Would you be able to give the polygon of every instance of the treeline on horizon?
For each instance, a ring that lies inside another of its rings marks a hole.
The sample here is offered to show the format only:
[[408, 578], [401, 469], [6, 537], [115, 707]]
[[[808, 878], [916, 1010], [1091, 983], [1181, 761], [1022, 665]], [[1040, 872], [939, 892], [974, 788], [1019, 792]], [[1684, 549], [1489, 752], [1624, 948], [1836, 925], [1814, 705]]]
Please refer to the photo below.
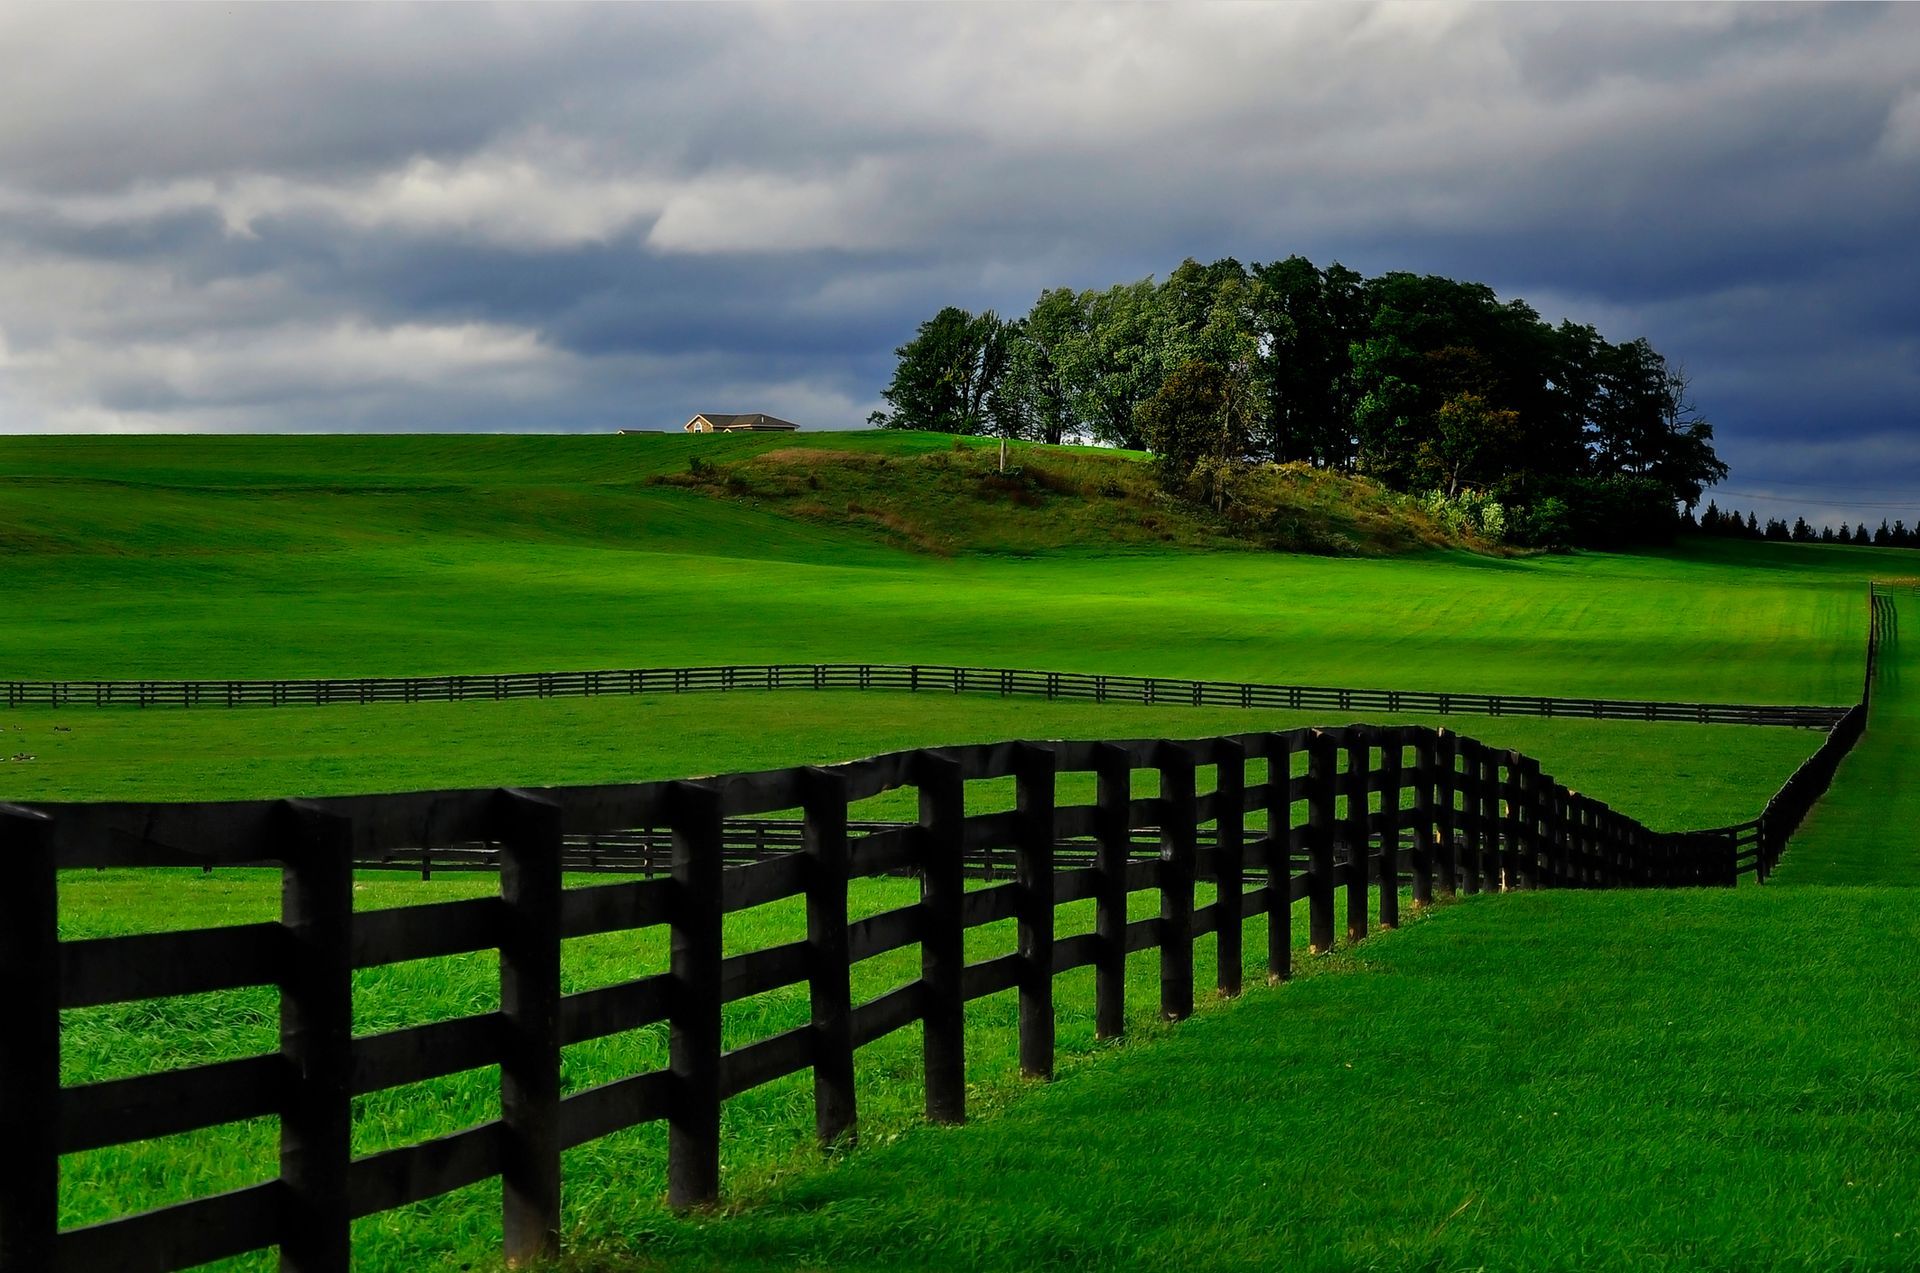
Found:
[[1295, 256], [1269, 264], [1186, 260], [1162, 282], [1151, 277], [1098, 290], [1048, 289], [1016, 319], [945, 307], [896, 350], [898, 362], [874, 425], [1052, 442], [1087, 441], [1151, 452], [1166, 488], [1231, 516], [1260, 517], [1261, 474], [1275, 465], [1304, 464], [1367, 476], [1463, 518], [1488, 537], [1526, 545], [1599, 545], [1670, 539], [1710, 485], [1728, 473], [1712, 448], [1713, 427], [1693, 409], [1684, 372], [1643, 338], [1612, 344], [1591, 325], [1546, 322], [1522, 299], [1502, 302], [1490, 286], [1403, 271], [1373, 277]]
[[1791, 527], [1784, 519], [1774, 518], [1762, 525], [1754, 513], [1741, 514], [1736, 508], [1721, 512], [1715, 502], [1710, 502], [1696, 520], [1689, 511], [1683, 515], [1681, 529], [1688, 532], [1723, 537], [1784, 542], [1846, 544], [1881, 547], [1920, 548], [1920, 526], [1910, 530], [1899, 518], [1890, 523], [1883, 517], [1877, 529], [1870, 532], [1864, 521], [1855, 527], [1843, 522], [1837, 531], [1829, 524], [1816, 530], [1802, 517], [1797, 517]]

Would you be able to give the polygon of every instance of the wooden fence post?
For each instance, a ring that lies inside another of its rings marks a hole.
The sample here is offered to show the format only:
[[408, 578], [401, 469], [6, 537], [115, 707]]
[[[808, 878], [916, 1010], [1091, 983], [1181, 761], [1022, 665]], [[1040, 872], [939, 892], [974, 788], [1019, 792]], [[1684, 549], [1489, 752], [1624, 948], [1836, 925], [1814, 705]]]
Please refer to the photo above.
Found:
[[1540, 795], [1541, 771], [1539, 763], [1531, 758], [1523, 758], [1520, 777], [1523, 851], [1532, 888], [1552, 887], [1554, 883], [1548, 865], [1541, 833]]
[[1436, 730], [1434, 744], [1434, 797], [1436, 808], [1436, 868], [1441, 896], [1448, 898], [1455, 896], [1459, 883], [1459, 817], [1457, 809], [1459, 739], [1453, 731], [1444, 728]]
[[1502, 833], [1500, 767], [1497, 755], [1492, 749], [1483, 746], [1479, 750], [1482, 807], [1481, 812], [1481, 847], [1483, 864], [1483, 882], [1494, 891], [1506, 891], [1513, 886], [1506, 872], [1502, 844]]
[[1522, 818], [1522, 788], [1521, 771], [1523, 759], [1518, 751], [1508, 750], [1501, 754], [1500, 759], [1504, 769], [1502, 791], [1505, 807], [1505, 816], [1502, 822], [1506, 879], [1510, 888], [1527, 889], [1535, 887], [1533, 864], [1527, 860]]
[[1016, 806], [1015, 873], [1020, 905], [1016, 922], [1020, 978], [1018, 997], [1018, 1054], [1023, 1075], [1050, 1080], [1053, 1074], [1055, 1035], [1053, 999], [1055, 793], [1057, 757], [1051, 748], [1023, 744], [1016, 751]]
[[1344, 830], [1348, 853], [1345, 881], [1346, 934], [1349, 944], [1365, 939], [1368, 929], [1368, 910], [1370, 838], [1369, 796], [1372, 730], [1354, 725], [1346, 731], [1347, 768], [1344, 785], [1348, 802]]
[[672, 844], [671, 876], [677, 897], [670, 928], [670, 968], [672, 995], [669, 1041], [669, 1066], [677, 1096], [669, 1115], [668, 1160], [668, 1203], [678, 1211], [718, 1201], [719, 1169], [721, 1019], [723, 819], [719, 793], [692, 782], [676, 782], [670, 789]]
[[563, 825], [560, 807], [528, 792], [509, 789], [500, 792], [502, 824], [500, 891], [507, 918], [500, 954], [503, 1048], [501, 1060], [501, 1114], [506, 1146], [502, 1170], [504, 1255], [510, 1268], [557, 1258], [561, 1218], [560, 1073], [561, 929]]
[[1184, 748], [1164, 742], [1158, 750], [1162, 810], [1160, 877], [1160, 984], [1162, 1017], [1173, 1022], [1191, 1016], [1193, 1006], [1193, 943], [1192, 922], [1196, 849], [1196, 766], [1194, 756]]
[[1575, 865], [1575, 869], [1584, 888], [1594, 888], [1597, 884], [1597, 879], [1579, 821], [1579, 794], [1569, 789], [1562, 792], [1561, 807], [1562, 835], [1568, 846], [1568, 852]]
[[0, 1004], [4, 1004], [8, 1027], [0, 1033], [0, 1171], [0, 1273], [36, 1273], [55, 1268], [58, 1239], [60, 1064], [60, 964], [57, 931], [57, 867], [53, 822], [42, 813], [0, 803], [0, 869], [5, 871], [5, 886], [0, 888]]
[[1482, 800], [1480, 784], [1479, 743], [1469, 738], [1458, 738], [1457, 751], [1460, 762], [1455, 784], [1459, 794], [1459, 808], [1457, 816], [1459, 831], [1457, 838], [1462, 892], [1471, 895], [1481, 893], [1483, 886], [1481, 844], [1481, 812]]
[[1267, 873], [1268, 973], [1270, 984], [1290, 978], [1292, 959], [1292, 897], [1291, 818], [1292, 751], [1283, 734], [1269, 734], [1268, 739]]
[[854, 1049], [852, 1041], [848, 897], [848, 782], [844, 773], [810, 767], [804, 779], [804, 850], [810, 859], [806, 893], [816, 1131], [821, 1146], [854, 1142], [857, 1137]]
[[1120, 1038], [1125, 1028], [1124, 997], [1128, 911], [1127, 875], [1130, 857], [1131, 760], [1123, 748], [1104, 743], [1095, 749], [1094, 764], [1097, 777], [1097, 883], [1095, 928], [1099, 950], [1095, 967], [1096, 1039]]
[[963, 848], [965, 805], [964, 772], [959, 762], [931, 750], [916, 753], [915, 780], [918, 786], [922, 845], [921, 872], [923, 1035], [926, 1117], [933, 1123], [959, 1123], [965, 1120], [964, 1044], [964, 1003]]
[[1336, 801], [1338, 792], [1337, 751], [1335, 739], [1325, 731], [1314, 730], [1309, 740], [1309, 817], [1308, 824], [1309, 876], [1308, 883], [1310, 952], [1324, 955], [1333, 948], [1335, 871], [1334, 848]]
[[1436, 845], [1434, 809], [1435, 761], [1436, 744], [1432, 731], [1421, 729], [1414, 732], [1415, 760], [1410, 867], [1412, 878], [1412, 899], [1416, 908], [1424, 908], [1432, 904]]
[[288, 1199], [280, 1248], [283, 1273], [345, 1273], [350, 1267], [350, 1215], [347, 1186], [351, 1158], [352, 982], [351, 947], [353, 835], [350, 821], [317, 805], [289, 800], [283, 806], [289, 822], [283, 859], [282, 920], [288, 955], [280, 986], [280, 1035], [288, 1085], [280, 1121], [280, 1174]]
[[1244, 904], [1243, 899], [1246, 752], [1243, 745], [1231, 739], [1221, 739], [1215, 747], [1217, 819], [1214, 857], [1216, 888], [1216, 988], [1226, 998], [1242, 993]]
[[1582, 888], [1587, 885], [1582, 865], [1570, 837], [1566, 814], [1568, 793], [1563, 785], [1556, 783], [1547, 791], [1546, 802], [1550, 839], [1555, 847], [1555, 853], [1560, 864], [1558, 870], [1564, 880], [1573, 887]]
[[1399, 924], [1399, 874], [1401, 815], [1400, 804], [1404, 781], [1404, 753], [1405, 741], [1403, 731], [1396, 727], [1382, 732], [1382, 779], [1378, 920], [1383, 929], [1397, 928]]

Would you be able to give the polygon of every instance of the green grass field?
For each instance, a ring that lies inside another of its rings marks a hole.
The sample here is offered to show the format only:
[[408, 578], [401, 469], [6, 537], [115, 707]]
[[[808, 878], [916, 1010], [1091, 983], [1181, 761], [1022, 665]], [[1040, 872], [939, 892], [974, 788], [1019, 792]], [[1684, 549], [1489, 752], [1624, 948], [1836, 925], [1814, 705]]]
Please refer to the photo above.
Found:
[[[942, 557], [907, 551], [858, 526], [827, 526], [646, 480], [702, 454], [725, 458], [768, 446], [766, 439], [631, 437], [0, 439], [0, 550], [7, 552], [9, 604], [0, 613], [0, 650], [12, 678], [409, 674], [772, 661], [940, 662], [1396, 688], [1847, 704], [1857, 696], [1871, 550], [1709, 544], [1656, 556], [1586, 555], [1504, 559], [1450, 552], [1379, 558], [1326, 558], [1136, 545]], [[817, 434], [811, 445], [928, 450], [943, 438]]]
[[1920, 634], [1920, 596], [1903, 589], [1894, 600], [1905, 644], [1898, 638], [1883, 647], [1867, 733], [1841, 766], [1829, 795], [1816, 808], [1794, 842], [1793, 853], [1783, 861], [1780, 882], [1788, 884], [1894, 884], [1910, 882], [1920, 860], [1920, 784], [1912, 776], [1916, 758], [1920, 758], [1920, 676], [1916, 676], [1912, 649]]
[[[979, 1000], [969, 1014], [972, 1127], [918, 1126], [917, 1035], [907, 1031], [861, 1052], [862, 1148], [824, 1161], [814, 1149], [805, 1075], [728, 1103], [724, 1213], [675, 1219], [660, 1206], [664, 1134], [641, 1128], [569, 1154], [568, 1236], [580, 1269], [1101, 1267], [1903, 1269], [1915, 1264], [1920, 1206], [1913, 825], [1900, 779], [1916, 719], [1899, 688], [1912, 645], [1888, 659], [1870, 733], [1782, 867], [1795, 889], [1488, 897], [1443, 907], [1405, 929], [1303, 964], [1303, 976], [1166, 1028], [1152, 1021], [1152, 964], [1132, 964], [1133, 1040], [1094, 1045], [1088, 981], [1060, 979], [1062, 1078], [1041, 1088], [1015, 1077], [1012, 997]], [[964, 536], [938, 547], [867, 514], [823, 516], [648, 481], [701, 457], [740, 459], [777, 444], [764, 438], [0, 438], [1, 678], [408, 674], [807, 659], [943, 662], [1390, 687], [1838, 704], [1858, 696], [1869, 576], [1911, 572], [1907, 556], [1867, 549], [1710, 543], [1649, 555], [1303, 557], [1152, 538], [1067, 498], [968, 510]], [[313, 709], [0, 711], [0, 799], [190, 799], [648, 779], [842, 759], [896, 748], [1008, 737], [1186, 736], [1339, 721], [1297, 715], [926, 695], [759, 693]], [[1747, 819], [1818, 740], [1806, 731], [1456, 717], [1429, 721], [1537, 756], [1560, 779], [1662, 829]], [[68, 1014], [66, 1077], [72, 1083], [273, 1047], [273, 995], [230, 994]], [[266, 1121], [68, 1158], [63, 1203], [70, 1224], [272, 1175], [274, 1127]], [[62, 881], [64, 936], [268, 919], [278, 903], [270, 874], [79, 872]], [[490, 1267], [498, 1194], [479, 1188], [360, 1223], [355, 1248], [368, 1269]], [[492, 1007], [493, 961], [466, 956], [363, 973], [355, 995], [361, 1033]], [[356, 1148], [368, 1152], [488, 1117], [492, 1073], [477, 1071], [358, 1102]], [[569, 990], [659, 968], [665, 935], [569, 943]], [[658, 1065], [665, 1040], [653, 1029], [569, 1050], [569, 1088]], [[382, 907], [494, 888], [490, 878], [363, 877], [358, 904]], [[730, 1037], [758, 1037], [805, 1019], [805, 991], [772, 993], [729, 1009]], [[943, 437], [851, 435], [797, 440], [885, 459], [950, 449]], [[734, 949], [793, 939], [799, 912], [775, 905], [729, 925]], [[862, 964], [856, 996], [912, 976], [912, 951]], [[904, 901], [912, 885], [880, 880], [857, 894], [870, 910]], [[1012, 946], [1001, 925], [975, 932], [975, 955]], [[862, 812], [907, 817], [897, 798]]]
[[[503, 785], [557, 785], [646, 780], [830, 762], [916, 747], [1011, 738], [1196, 737], [1337, 722], [1309, 713], [1126, 706], [951, 694], [794, 692], [242, 710], [60, 709], [0, 713], [0, 797], [23, 800], [237, 798]], [[1820, 739], [1812, 730], [1506, 718], [1404, 716], [1392, 720], [1441, 726], [1537, 757], [1555, 775], [1660, 829], [1714, 826], [1751, 818]], [[914, 817], [911, 793], [900, 793], [865, 811], [875, 817]], [[1007, 784], [979, 784], [990, 799], [1009, 799]]]
[[1478, 898], [1365, 944], [1335, 968], [1198, 1018], [1157, 1041], [1084, 1066], [966, 1130], [922, 1128], [832, 1166], [766, 1182], [723, 1217], [673, 1219], [646, 1205], [613, 1210], [590, 1226], [580, 1269], [1036, 1269], [1910, 1269], [1920, 1262], [1920, 917], [1904, 891], [1753, 889], [1636, 895], [1546, 893]]

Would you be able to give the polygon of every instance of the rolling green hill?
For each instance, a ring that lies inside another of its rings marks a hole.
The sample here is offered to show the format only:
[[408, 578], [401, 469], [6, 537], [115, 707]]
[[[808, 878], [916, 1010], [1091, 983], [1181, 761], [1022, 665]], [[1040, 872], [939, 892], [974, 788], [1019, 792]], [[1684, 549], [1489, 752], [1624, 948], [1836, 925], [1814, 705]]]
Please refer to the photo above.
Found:
[[[19, 679], [432, 673], [794, 660], [944, 662], [1383, 687], [1812, 703], [1849, 703], [1856, 693], [1871, 549], [1707, 543], [1648, 557], [1589, 554], [1508, 560], [1459, 551], [1341, 558], [1127, 541], [1069, 542], [1048, 549], [928, 555], [860, 518], [813, 516], [792, 501], [686, 489], [652, 479], [686, 473], [693, 457], [733, 464], [795, 445], [790, 437], [0, 438], [0, 551], [5, 552], [9, 602], [0, 612], [0, 675]], [[813, 435], [807, 445], [889, 458], [894, 503], [914, 496], [914, 457], [950, 454], [951, 440], [887, 433]], [[1048, 511], [1005, 504], [993, 516], [1040, 539]]]

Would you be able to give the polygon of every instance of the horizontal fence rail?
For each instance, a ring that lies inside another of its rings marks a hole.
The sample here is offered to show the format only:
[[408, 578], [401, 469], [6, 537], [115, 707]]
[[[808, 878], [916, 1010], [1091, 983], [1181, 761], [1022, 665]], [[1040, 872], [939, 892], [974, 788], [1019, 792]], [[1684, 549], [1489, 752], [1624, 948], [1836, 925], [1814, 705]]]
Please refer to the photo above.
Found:
[[0, 681], [0, 702], [9, 707], [280, 707], [742, 691], [855, 690], [985, 694], [1149, 705], [1534, 717], [1831, 729], [1846, 709], [1826, 706], [1737, 704], [1327, 687], [957, 666], [850, 663], [803, 663], [471, 675], [255, 680]]
[[[670, 828], [650, 827], [620, 832], [562, 837], [562, 870], [569, 873], [655, 875], [670, 871], [672, 840]], [[422, 846], [354, 859], [355, 870], [417, 871], [426, 879], [436, 871], [499, 870], [503, 861], [499, 846], [484, 841], [440, 846]], [[751, 818], [724, 820], [721, 832], [721, 856], [725, 867], [746, 865], [804, 849], [806, 824], [800, 819]], [[1013, 857], [1004, 847], [983, 842], [964, 844], [960, 853], [967, 878], [994, 879], [1012, 875]], [[848, 833], [863, 836], [907, 832], [915, 824], [896, 821], [850, 821]], [[1090, 866], [1094, 850], [1090, 842], [1063, 840], [1057, 844], [1058, 861]], [[1132, 852], [1141, 859], [1158, 855], [1158, 836], [1150, 831], [1132, 835]], [[911, 865], [902, 865], [892, 874], [912, 875]], [[1211, 831], [1198, 832], [1201, 844], [1210, 843]]]
[[[1529, 758], [1441, 730], [1360, 725], [1180, 741], [1017, 742], [904, 752], [833, 766], [629, 785], [217, 803], [0, 805], [0, 845], [10, 886], [0, 893], [0, 985], [11, 1019], [0, 1039], [0, 1136], [9, 1164], [0, 1193], [0, 1272], [184, 1267], [277, 1244], [287, 1268], [346, 1270], [351, 1221], [490, 1179], [501, 1181], [505, 1255], [517, 1264], [558, 1250], [562, 1150], [645, 1122], [666, 1121], [668, 1202], [686, 1208], [718, 1197], [722, 1102], [773, 1080], [810, 1070], [820, 1140], [842, 1141], [857, 1127], [854, 1069], [859, 1048], [917, 1022], [929, 1119], [964, 1119], [964, 1004], [985, 994], [1016, 993], [1020, 1068], [1042, 1078], [1054, 1067], [1054, 975], [1091, 966], [1099, 1034], [1121, 1032], [1126, 956], [1158, 951], [1161, 1014], [1176, 1021], [1193, 1011], [1195, 940], [1215, 934], [1217, 988], [1239, 992], [1246, 926], [1264, 920], [1268, 975], [1290, 975], [1294, 902], [1304, 900], [1312, 952], [1398, 922], [1403, 885], [1414, 904], [1484, 890], [1734, 885], [1749, 843], [1729, 834], [1660, 834], [1558, 783]], [[282, 1028], [279, 1052], [75, 1086], [61, 1081], [61, 1011], [251, 985], [277, 987]], [[63, 1231], [57, 1222], [60, 1155], [267, 1115], [279, 1119], [280, 1175], [254, 1186]], [[282, 873], [280, 922], [62, 942], [57, 933], [57, 876], [62, 869], [265, 863]], [[489, 949], [499, 953], [500, 1011], [357, 1038], [352, 1031], [354, 970]], [[497, 1063], [499, 1118], [427, 1141], [357, 1157], [351, 1152], [352, 1098], [360, 1094]], [[500, 879], [494, 896], [355, 913], [353, 865], [438, 844], [487, 845]], [[624, 983], [563, 995], [559, 959], [564, 939], [663, 926], [672, 934], [669, 967]], [[562, 1096], [563, 1047], [653, 1023], [668, 1027], [670, 1064]], [[667, 829], [666, 875], [568, 887], [562, 874], [576, 846], [638, 828]], [[810, 988], [807, 1025], [723, 1051], [720, 1026], [725, 1002], [800, 983]], [[805, 941], [726, 956], [727, 916], [784, 898], [806, 906]], [[861, 1004], [850, 999], [852, 965], [886, 950], [919, 947], [918, 975]], [[851, 920], [849, 881], [902, 872], [919, 881], [915, 904]], [[860, 823], [848, 816], [858, 803], [896, 789], [916, 792], [920, 814], [912, 823]], [[1012, 952], [968, 962], [965, 931], [1001, 920], [1018, 930]], [[1011, 807], [969, 810], [969, 783], [1011, 778]], [[1091, 930], [1059, 933], [1057, 907], [1092, 901]], [[1002, 866], [1007, 881], [968, 889], [969, 866]], [[1062, 803], [1062, 776], [1089, 783], [1092, 803]], [[1157, 894], [1155, 917], [1128, 920], [1128, 896]], [[758, 846], [747, 822], [783, 813]], [[1196, 906], [1197, 881], [1212, 883], [1213, 901]]]

